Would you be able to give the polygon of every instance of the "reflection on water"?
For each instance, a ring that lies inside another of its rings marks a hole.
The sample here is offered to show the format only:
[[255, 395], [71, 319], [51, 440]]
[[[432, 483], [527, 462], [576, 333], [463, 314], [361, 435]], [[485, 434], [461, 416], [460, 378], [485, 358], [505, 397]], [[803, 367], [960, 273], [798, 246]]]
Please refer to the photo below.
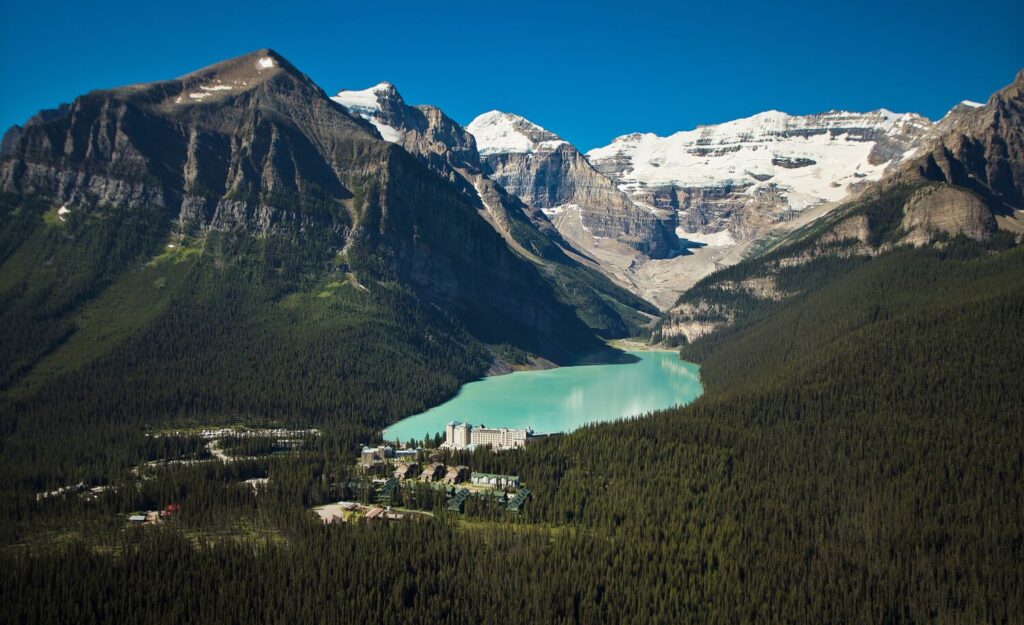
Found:
[[385, 431], [385, 439], [403, 441], [443, 431], [445, 423], [456, 420], [494, 427], [532, 427], [537, 433], [571, 431], [585, 424], [613, 420], [692, 401], [702, 393], [697, 365], [679, 360], [677, 352], [630, 352], [640, 360], [632, 364], [600, 365], [569, 367], [540, 371], [518, 372], [465, 384], [456, 398], [425, 412], [402, 420]]

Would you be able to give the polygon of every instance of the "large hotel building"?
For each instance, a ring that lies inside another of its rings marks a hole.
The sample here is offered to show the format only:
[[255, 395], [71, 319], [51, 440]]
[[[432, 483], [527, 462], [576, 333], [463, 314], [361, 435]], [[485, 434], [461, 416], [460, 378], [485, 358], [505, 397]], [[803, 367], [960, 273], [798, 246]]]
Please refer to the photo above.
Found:
[[444, 448], [463, 449], [475, 446], [490, 446], [495, 449], [506, 449], [524, 446], [533, 432], [529, 429], [518, 429], [475, 427], [468, 423], [452, 421], [446, 425]]

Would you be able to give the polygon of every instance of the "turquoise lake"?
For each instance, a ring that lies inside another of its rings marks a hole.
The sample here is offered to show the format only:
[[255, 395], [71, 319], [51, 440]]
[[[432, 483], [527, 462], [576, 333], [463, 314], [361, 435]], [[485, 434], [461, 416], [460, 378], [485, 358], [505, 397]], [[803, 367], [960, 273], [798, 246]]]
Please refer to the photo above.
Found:
[[640, 361], [629, 364], [574, 366], [538, 371], [525, 371], [487, 378], [464, 385], [456, 397], [427, 411], [401, 420], [384, 431], [384, 438], [390, 441], [420, 439], [426, 434], [443, 433], [445, 424], [453, 420], [492, 427], [531, 428], [537, 433], [569, 432], [586, 424], [609, 421], [690, 402], [703, 393], [697, 365], [680, 360], [677, 352], [665, 351], [629, 352]]

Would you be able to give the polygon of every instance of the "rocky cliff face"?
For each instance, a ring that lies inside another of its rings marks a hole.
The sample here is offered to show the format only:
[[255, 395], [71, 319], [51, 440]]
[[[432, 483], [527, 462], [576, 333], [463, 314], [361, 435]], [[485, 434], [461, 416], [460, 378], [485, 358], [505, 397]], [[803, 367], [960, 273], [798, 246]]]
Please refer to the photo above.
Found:
[[986, 104], [965, 103], [955, 108], [937, 124], [936, 130], [917, 154], [900, 168], [891, 180], [892, 184], [918, 180], [946, 182], [975, 191], [999, 214], [1011, 215], [1016, 211], [1024, 210], [1024, 69], [1011, 84], [994, 94]]
[[666, 224], [658, 211], [637, 205], [594, 168], [579, 151], [556, 135], [516, 115], [492, 111], [475, 118], [466, 129], [475, 137], [481, 156], [484, 172], [503, 187], [531, 207], [543, 209], [563, 235], [585, 251], [592, 251], [596, 239], [614, 239], [648, 256], [658, 258], [670, 255], [677, 246], [671, 223]]
[[595, 270], [569, 257], [564, 250], [569, 247], [544, 212], [525, 203], [487, 175], [474, 136], [434, 106], [408, 106], [392, 84], [382, 83], [365, 90], [342, 90], [332, 99], [375, 126], [384, 138], [401, 146], [462, 192], [463, 196], [514, 250], [536, 265], [552, 284], [563, 301], [574, 306], [581, 318], [604, 336], [625, 336], [637, 330], [636, 323], [644, 319], [641, 315], [629, 319], [605, 301], [611, 297], [620, 309], [655, 312], [648, 304], [609, 282]]
[[[265, 50], [206, 68], [176, 80], [93, 92], [79, 98], [60, 114], [32, 119], [0, 165], [0, 188], [9, 193], [44, 195], [74, 210], [88, 211], [103, 206], [131, 210], [161, 209], [183, 228], [242, 228], [252, 233], [263, 233], [318, 218], [313, 210], [302, 210], [304, 199], [341, 205], [352, 197], [342, 181], [342, 171], [362, 168], [355, 155], [343, 154], [342, 146], [360, 145], [370, 162], [384, 160], [384, 153], [365, 126], [326, 100], [315, 85], [275, 53]], [[287, 210], [279, 203], [260, 200], [285, 193], [295, 198], [298, 210]]]
[[254, 237], [279, 236], [292, 239], [313, 232], [364, 283], [397, 281], [463, 319], [472, 320], [486, 341], [511, 342], [560, 361], [597, 345], [592, 335], [569, 308], [560, 302], [535, 267], [518, 257], [457, 190], [400, 147], [381, 139], [385, 132], [329, 99], [314, 83], [273, 51], [261, 50], [173, 80], [90, 93], [77, 99], [65, 111], [33, 120], [15, 136], [0, 163], [0, 189], [15, 196], [39, 199], [73, 213], [129, 212], [154, 213], [166, 220], [169, 238], [223, 231]]
[[715, 269], [736, 262], [752, 243], [777, 231], [795, 228], [813, 219], [851, 195], [862, 190], [913, 155], [932, 133], [933, 123], [921, 116], [880, 110], [868, 113], [831, 112], [799, 117], [771, 111], [748, 118], [664, 137], [639, 133], [617, 138], [610, 146], [590, 151], [583, 160], [573, 147], [554, 134], [518, 116], [495, 112], [479, 116], [468, 128], [476, 136], [485, 171], [528, 205], [542, 208], [564, 237], [593, 259], [610, 276], [663, 307], [671, 305], [679, 293]]

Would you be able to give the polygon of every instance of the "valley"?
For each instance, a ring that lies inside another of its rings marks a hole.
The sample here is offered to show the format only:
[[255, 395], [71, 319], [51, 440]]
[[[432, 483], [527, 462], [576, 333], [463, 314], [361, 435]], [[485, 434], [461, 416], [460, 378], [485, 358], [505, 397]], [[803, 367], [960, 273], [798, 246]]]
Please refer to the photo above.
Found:
[[1016, 623], [1024, 610], [1024, 456], [1024, 334], [1024, 70], [984, 103], [963, 101], [938, 120], [884, 109], [792, 115], [774, 110], [664, 135], [633, 131], [587, 152], [520, 115], [492, 109], [462, 125], [436, 106], [408, 104], [393, 83], [329, 92], [276, 50], [262, 48], [170, 79], [92, 91], [9, 130], [0, 152], [0, 621], [23, 623], [109, 622], [526, 623]]

